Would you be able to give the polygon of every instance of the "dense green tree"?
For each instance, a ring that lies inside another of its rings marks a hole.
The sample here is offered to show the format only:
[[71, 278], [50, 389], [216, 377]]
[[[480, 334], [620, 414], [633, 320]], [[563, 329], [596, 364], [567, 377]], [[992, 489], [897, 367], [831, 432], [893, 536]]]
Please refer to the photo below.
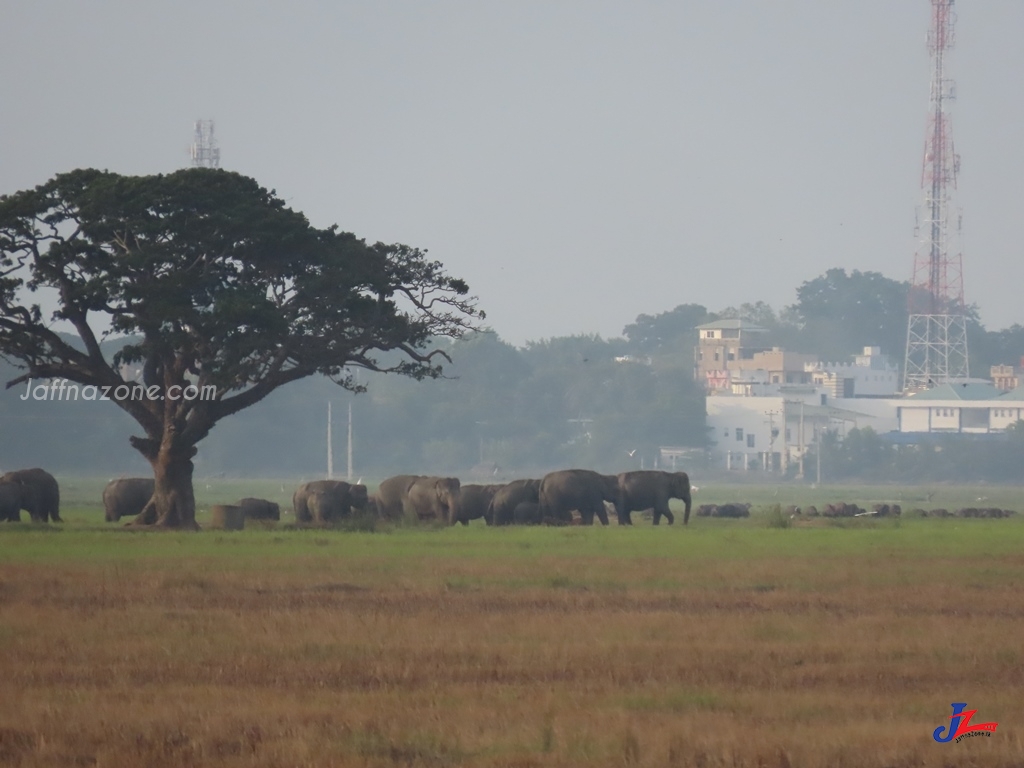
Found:
[[[126, 177], [90, 169], [61, 174], [40, 187], [0, 198], [0, 353], [26, 370], [8, 386], [34, 378], [64, 378], [83, 385], [111, 388], [115, 401], [145, 432], [130, 441], [153, 467], [157, 491], [137, 522], [170, 527], [194, 527], [193, 462], [197, 445], [219, 421], [259, 402], [281, 386], [321, 373], [350, 391], [361, 389], [351, 373], [354, 368], [394, 372], [418, 379], [440, 377], [443, 355], [429, 348], [434, 337], [459, 337], [480, 315], [464, 281], [446, 275], [441, 264], [427, 259], [422, 251], [402, 245], [369, 244], [336, 228], [318, 229], [250, 178], [220, 170], [196, 168], [158, 176]], [[142, 365], [147, 397], [117, 396], [122, 364]], [[100, 340], [113, 334], [136, 336], [109, 361], [102, 354]], [[67, 343], [51, 328], [63, 322], [76, 331], [82, 348]], [[48, 314], [35, 291], [53, 294], [57, 308]], [[184, 397], [187, 392], [212, 393], [212, 399]], [[385, 363], [380, 351], [400, 352]]]
[[801, 326], [800, 341], [802, 348], [795, 350], [819, 355], [825, 361], [846, 360], [850, 355], [859, 354], [864, 346], [878, 346], [893, 359], [901, 359], [905, 351], [908, 315], [907, 306], [908, 283], [895, 281], [875, 272], [860, 272], [855, 270], [848, 275], [843, 268], [828, 269], [824, 275], [802, 284], [797, 291], [797, 302], [791, 309]]
[[667, 352], [687, 354], [691, 351], [697, 340], [696, 327], [717, 318], [710, 314], [704, 306], [697, 304], [682, 304], [672, 310], [654, 315], [641, 314], [630, 324], [623, 329], [623, 334], [629, 343], [631, 353], [645, 355]]

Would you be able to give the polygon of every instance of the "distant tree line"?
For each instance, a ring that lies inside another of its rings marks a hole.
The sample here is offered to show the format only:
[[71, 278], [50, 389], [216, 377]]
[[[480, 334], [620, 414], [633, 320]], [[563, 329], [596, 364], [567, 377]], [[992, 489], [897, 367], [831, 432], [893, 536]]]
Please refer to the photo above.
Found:
[[1014, 483], [1020, 481], [1020, 469], [1024, 464], [1024, 422], [1018, 422], [1001, 435], [943, 435], [931, 436], [915, 444], [905, 445], [895, 444], [874, 432], [870, 427], [850, 430], [841, 441], [836, 434], [827, 435], [822, 444], [822, 475], [829, 482], [852, 480], [871, 482], [931, 483], [958, 482], [997, 482]]
[[[280, 476], [323, 474], [326, 468], [327, 402], [332, 402], [335, 473], [345, 473], [348, 405], [353, 405], [354, 473], [372, 478], [400, 471], [433, 472], [495, 469], [506, 474], [553, 467], [581, 466], [620, 471], [653, 465], [661, 445], [700, 449], [706, 446], [704, 394], [692, 379], [697, 325], [736, 315], [765, 328], [764, 344], [817, 355], [824, 361], [844, 361], [867, 345], [876, 346], [901, 363], [906, 337], [908, 284], [873, 273], [832, 269], [796, 289], [796, 302], [777, 311], [764, 301], [711, 311], [698, 303], [685, 303], [663, 313], [639, 316], [624, 328], [621, 338], [605, 339], [595, 335], [558, 337], [512, 346], [494, 333], [474, 333], [460, 340], [437, 342], [453, 359], [441, 379], [424, 381], [362, 373], [368, 391], [355, 396], [323, 378], [310, 378], [273, 392], [264, 401], [223, 421], [201, 444], [195, 472]], [[148, 467], [127, 444], [134, 422], [109, 404], [20, 401], [24, 387], [0, 392], [0, 468], [41, 465], [63, 472], [147, 473]], [[823, 458], [829, 477], [887, 476], [928, 479], [958, 450], [894, 449], [877, 435], [853, 430], [842, 444], [824, 447]], [[987, 332], [971, 307], [968, 328], [971, 371], [984, 377], [993, 363], [1016, 364], [1024, 353], [1024, 326]], [[1010, 460], [981, 461], [976, 449], [965, 449], [963, 460], [983, 475]], [[0, 359], [0, 381], [14, 379], [15, 371]]]

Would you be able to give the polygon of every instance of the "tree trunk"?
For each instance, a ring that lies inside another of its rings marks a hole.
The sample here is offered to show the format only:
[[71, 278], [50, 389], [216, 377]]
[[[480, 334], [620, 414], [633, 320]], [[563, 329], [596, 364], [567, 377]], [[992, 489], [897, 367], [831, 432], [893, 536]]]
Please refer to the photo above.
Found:
[[200, 529], [195, 520], [195, 502], [192, 480], [194, 466], [192, 460], [196, 453], [195, 445], [178, 445], [176, 440], [166, 438], [160, 442], [132, 437], [131, 444], [146, 457], [153, 469], [155, 481], [154, 495], [131, 525], [194, 530]]

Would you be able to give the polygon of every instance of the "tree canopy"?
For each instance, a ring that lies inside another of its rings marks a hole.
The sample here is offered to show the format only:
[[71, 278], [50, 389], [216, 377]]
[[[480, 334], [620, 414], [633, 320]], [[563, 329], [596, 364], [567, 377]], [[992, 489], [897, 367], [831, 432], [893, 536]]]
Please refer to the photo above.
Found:
[[840, 268], [826, 270], [824, 275], [803, 283], [797, 290], [797, 303], [790, 308], [801, 328], [800, 351], [819, 354], [826, 361], [837, 361], [858, 353], [866, 346], [878, 346], [894, 359], [902, 358], [906, 343], [908, 310], [907, 305], [908, 283], [895, 281], [875, 272], [846, 271]]
[[[320, 373], [353, 392], [362, 388], [353, 375], [355, 368], [396, 373], [417, 379], [440, 377], [445, 354], [431, 346], [436, 337], [458, 337], [483, 316], [464, 281], [447, 275], [441, 264], [412, 246], [368, 243], [334, 226], [320, 230], [251, 178], [222, 170], [195, 168], [164, 175], [128, 177], [92, 169], [61, 174], [39, 187], [0, 198], [0, 354], [24, 370], [8, 387], [32, 379], [60, 378], [108, 390], [145, 433], [130, 442], [153, 466], [158, 489], [139, 522], [170, 526], [195, 526], [191, 479], [195, 447], [219, 420], [255, 404], [283, 385]], [[142, 367], [145, 396], [116, 396], [131, 365]], [[100, 342], [115, 335], [132, 339], [108, 361]], [[73, 329], [82, 344], [71, 344], [57, 332], [57, 325]], [[211, 396], [191, 399], [179, 396], [190, 385]]]

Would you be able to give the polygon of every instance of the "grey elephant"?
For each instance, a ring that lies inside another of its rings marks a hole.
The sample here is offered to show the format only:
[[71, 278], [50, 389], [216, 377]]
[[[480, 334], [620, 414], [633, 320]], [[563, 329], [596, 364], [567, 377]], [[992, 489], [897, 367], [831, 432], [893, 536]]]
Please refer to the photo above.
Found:
[[148, 503], [154, 494], [155, 482], [153, 478], [119, 478], [108, 483], [105, 487], [102, 495], [105, 513], [105, 521], [110, 522], [116, 522], [122, 517], [138, 515]]
[[468, 525], [469, 521], [481, 518], [486, 520], [488, 509], [496, 493], [505, 486], [500, 484], [490, 485], [467, 484], [460, 486], [459, 510], [457, 522]]
[[485, 520], [489, 523], [496, 526], [508, 525], [514, 523], [514, 512], [517, 506], [522, 503], [539, 503], [539, 490], [541, 481], [537, 479], [518, 479], [507, 484], [496, 492], [485, 515]]
[[460, 498], [461, 486], [458, 478], [412, 475], [399, 475], [382, 481], [378, 489], [377, 498], [381, 516], [394, 521], [401, 518], [424, 520], [437, 519], [453, 525], [460, 518]]
[[[18, 489], [18, 509], [28, 511], [33, 522], [62, 522], [59, 513], [59, 486], [56, 480], [51, 474], [40, 468], [32, 468], [5, 473], [0, 478], [0, 485], [7, 484]], [[9, 487], [5, 494], [8, 499], [8, 505], [13, 503], [14, 491]], [[16, 519], [20, 519], [19, 513]]]
[[[322, 480], [309, 482], [299, 486], [293, 495], [293, 510], [296, 523], [308, 523], [329, 524], [350, 516], [353, 509], [365, 510], [369, 500], [366, 486], [361, 484], [351, 484], [344, 481]], [[312, 509], [309, 504], [310, 494], [317, 494], [317, 499]]]
[[608, 525], [609, 521], [604, 502], [607, 501], [617, 505], [619, 492], [617, 477], [583, 469], [570, 469], [550, 473], [542, 479], [539, 494], [539, 500], [542, 518], [552, 518], [559, 521], [568, 522], [572, 520], [571, 511], [576, 510], [580, 513], [582, 524], [592, 526], [595, 514], [603, 525]]
[[620, 473], [617, 478], [620, 495], [616, 508], [620, 524], [625, 525], [631, 524], [631, 511], [653, 509], [653, 524], [658, 525], [663, 515], [670, 524], [674, 523], [674, 517], [669, 508], [669, 500], [675, 498], [685, 502], [684, 525], [688, 523], [691, 509], [691, 489], [688, 475], [684, 472], [668, 472], [653, 470], [643, 470]]
[[540, 511], [540, 505], [536, 502], [520, 502], [514, 509], [512, 522], [516, 525], [540, 525], [543, 521]]
[[8, 521], [11, 522], [20, 522], [21, 518], [20, 514], [21, 504], [21, 490], [18, 484], [12, 482], [10, 483], [0, 483], [0, 522]]
[[411, 485], [422, 476], [416, 475], [398, 475], [387, 478], [380, 483], [375, 498], [379, 516], [385, 520], [396, 521], [402, 518], [406, 496]]
[[279, 504], [265, 499], [250, 497], [245, 497], [236, 502], [235, 506], [240, 508], [244, 517], [251, 520], [265, 520], [280, 521], [280, 508]]

